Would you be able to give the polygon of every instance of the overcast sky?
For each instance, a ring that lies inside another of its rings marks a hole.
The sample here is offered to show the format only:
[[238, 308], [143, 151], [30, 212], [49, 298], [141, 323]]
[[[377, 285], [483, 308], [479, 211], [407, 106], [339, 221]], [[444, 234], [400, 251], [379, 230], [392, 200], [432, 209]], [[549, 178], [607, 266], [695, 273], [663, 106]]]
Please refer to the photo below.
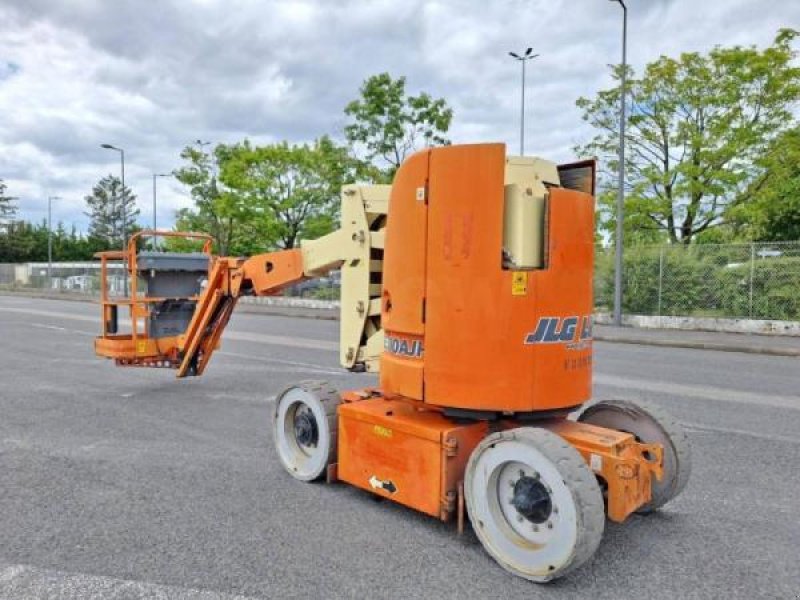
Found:
[[[455, 111], [450, 137], [455, 142], [504, 141], [516, 153], [518, 146], [520, 72], [506, 52], [532, 46], [541, 56], [528, 65], [526, 152], [556, 160], [570, 160], [572, 147], [589, 136], [574, 100], [610, 85], [608, 65], [621, 59], [621, 6], [606, 0], [341, 1], [285, 2], [222, 0], [127, 1], [121, 0], [0, 0], [0, 176], [19, 199], [21, 219], [40, 220], [46, 215], [48, 195], [62, 196], [54, 205], [54, 220], [86, 230], [83, 199], [100, 176], [119, 173], [118, 154], [98, 148], [104, 142], [126, 149], [126, 182], [138, 196], [142, 222], [152, 222], [152, 172], [168, 172], [179, 165], [180, 148], [197, 139], [228, 143], [243, 140], [304, 142], [326, 133], [342, 138], [344, 105], [356, 96], [362, 79], [382, 71], [407, 76], [411, 93], [423, 90], [446, 99]], [[715, 45], [769, 45], [779, 27], [800, 27], [800, 0], [629, 0], [629, 61], [636, 69], [663, 54], [708, 50]], [[159, 180], [159, 225], [172, 224], [175, 209], [189, 204], [187, 192], [171, 179]]]

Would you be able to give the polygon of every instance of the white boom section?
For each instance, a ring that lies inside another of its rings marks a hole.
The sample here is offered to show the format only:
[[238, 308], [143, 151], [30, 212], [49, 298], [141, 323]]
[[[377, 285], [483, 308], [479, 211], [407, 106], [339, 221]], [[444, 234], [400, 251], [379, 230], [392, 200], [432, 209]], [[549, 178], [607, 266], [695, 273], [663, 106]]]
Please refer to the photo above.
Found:
[[346, 368], [354, 370], [378, 371], [379, 359], [383, 346], [383, 335], [380, 323], [384, 237], [391, 185], [349, 185], [342, 188], [341, 219], [341, 228], [317, 240], [302, 241], [301, 247], [305, 275], [320, 276], [341, 264], [340, 355], [340, 363]]

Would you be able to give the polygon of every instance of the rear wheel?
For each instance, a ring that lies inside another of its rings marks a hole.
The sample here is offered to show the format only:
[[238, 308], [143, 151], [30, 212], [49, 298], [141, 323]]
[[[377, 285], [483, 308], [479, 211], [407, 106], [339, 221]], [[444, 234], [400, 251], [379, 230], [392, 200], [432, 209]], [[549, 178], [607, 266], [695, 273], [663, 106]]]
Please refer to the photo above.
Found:
[[619, 400], [602, 400], [588, 404], [578, 415], [578, 421], [629, 433], [635, 436], [636, 440], [643, 443], [658, 444], [663, 447], [663, 476], [660, 481], [652, 478], [652, 500], [639, 509], [638, 513], [648, 513], [658, 509], [681, 493], [689, 479], [691, 468], [691, 452], [688, 438], [684, 430], [670, 414], [659, 406], [639, 401]]
[[593, 555], [601, 540], [605, 519], [603, 498], [596, 480], [578, 451], [552, 432], [532, 427], [524, 427], [491, 434], [475, 448], [468, 463], [465, 478], [465, 497], [470, 518], [477, 536], [486, 550], [499, 564], [512, 573], [533, 581], [544, 582], [564, 575], [582, 564]]
[[280, 460], [286, 470], [295, 478], [304, 481], [312, 481], [325, 475], [328, 465], [336, 462], [337, 448], [337, 407], [341, 401], [337, 391], [326, 382], [316, 381], [308, 381], [291, 386], [278, 395], [276, 399], [273, 423], [274, 442]]

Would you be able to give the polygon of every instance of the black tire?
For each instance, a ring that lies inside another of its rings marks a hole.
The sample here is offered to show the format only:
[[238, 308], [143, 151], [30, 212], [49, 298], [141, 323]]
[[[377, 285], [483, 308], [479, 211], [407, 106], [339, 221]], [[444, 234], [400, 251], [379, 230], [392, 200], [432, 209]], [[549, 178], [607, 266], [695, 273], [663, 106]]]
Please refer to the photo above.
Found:
[[678, 422], [663, 408], [647, 402], [626, 400], [601, 400], [587, 404], [577, 416], [578, 421], [633, 434], [640, 442], [661, 444], [664, 449], [664, 474], [661, 481], [652, 481], [652, 500], [639, 509], [638, 513], [645, 514], [657, 510], [679, 495], [685, 487], [689, 479], [691, 471], [691, 450], [688, 437]]

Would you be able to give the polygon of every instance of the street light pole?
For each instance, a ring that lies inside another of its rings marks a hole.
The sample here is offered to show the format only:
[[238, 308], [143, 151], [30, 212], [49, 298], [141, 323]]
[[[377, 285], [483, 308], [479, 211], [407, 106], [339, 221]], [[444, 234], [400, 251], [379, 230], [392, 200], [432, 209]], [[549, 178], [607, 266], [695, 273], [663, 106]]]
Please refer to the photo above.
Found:
[[513, 58], [521, 63], [522, 70], [521, 103], [520, 134], [520, 156], [524, 156], [525, 108], [525, 98], [526, 62], [539, 56], [539, 54], [532, 54], [532, 48], [529, 47], [524, 54], [520, 55], [514, 52], [507, 53]]
[[153, 173], [152, 177], [152, 181], [153, 185], [152, 192], [153, 216], [153, 231], [155, 232], [157, 229], [157, 180], [158, 174]]
[[49, 196], [48, 199], [48, 267], [47, 271], [48, 281], [48, 288], [52, 290], [52, 217], [52, 201], [62, 199], [57, 196]]
[[[153, 173], [152, 177], [153, 179], [153, 232], [157, 231], [157, 177], [170, 177], [173, 175], [171, 173], [167, 173], [163, 174]], [[157, 236], [154, 236], [153, 241], [154, 249], [157, 244]]]
[[[205, 158], [206, 155], [205, 146], [211, 146], [211, 141], [205, 141], [198, 139], [193, 143], [199, 145], [200, 151]], [[216, 163], [214, 159], [213, 152], [210, 152], [209, 156], [211, 163], [211, 171], [212, 181], [216, 179]]]
[[[125, 170], [124, 149], [108, 144], [101, 144], [101, 148], [117, 151], [120, 155], [121, 167], [121, 191], [122, 211], [123, 245], [122, 249], [124, 253], [127, 249], [127, 207], [125, 201]], [[127, 263], [125, 259], [123, 263], [125, 273], [123, 282], [124, 294], [127, 298], [128, 292]]]
[[610, 0], [619, 3], [623, 10], [622, 61], [620, 100], [619, 150], [618, 155], [619, 161], [616, 212], [615, 262], [614, 291], [614, 308], [613, 321], [616, 326], [622, 326], [622, 312], [623, 284], [622, 280], [623, 266], [623, 232], [625, 196], [624, 191], [625, 153], [626, 90], [626, 73], [627, 69], [626, 54], [627, 32], [627, 7], [622, 0]]

